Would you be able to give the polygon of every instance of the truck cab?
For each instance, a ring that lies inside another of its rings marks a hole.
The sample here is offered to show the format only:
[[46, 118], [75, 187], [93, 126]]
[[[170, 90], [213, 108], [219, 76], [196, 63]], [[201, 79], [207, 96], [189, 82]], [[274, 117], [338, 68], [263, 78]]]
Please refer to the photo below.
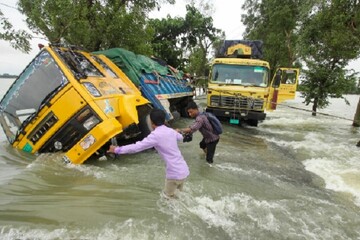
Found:
[[65, 48], [58, 46], [43, 47], [40, 52], [18, 77], [6, 93], [0, 103], [0, 123], [10, 144], [14, 147], [30, 153], [38, 154], [50, 152], [64, 152], [63, 159], [78, 165], [94, 155], [103, 156], [111, 143], [127, 139], [144, 137], [150, 132], [149, 119], [148, 115], [152, 107], [136, 87], [119, 68], [103, 55], [95, 55], [73, 48]]
[[239, 124], [244, 121], [253, 126], [257, 126], [259, 121], [265, 120], [266, 116], [265, 111], [271, 111], [276, 109], [276, 105], [286, 100], [294, 98], [298, 81], [299, 70], [295, 68], [279, 68], [273, 77], [270, 76], [271, 70], [268, 62], [260, 59], [257, 53], [253, 59], [252, 49], [256, 49], [258, 52], [262, 45], [258, 42], [251, 42], [253, 46], [247, 42], [232, 41], [224, 44], [227, 45], [225, 53], [221, 57], [215, 58], [212, 64], [208, 84], [207, 104], [206, 111], [214, 113], [217, 117], [226, 119], [232, 124]]

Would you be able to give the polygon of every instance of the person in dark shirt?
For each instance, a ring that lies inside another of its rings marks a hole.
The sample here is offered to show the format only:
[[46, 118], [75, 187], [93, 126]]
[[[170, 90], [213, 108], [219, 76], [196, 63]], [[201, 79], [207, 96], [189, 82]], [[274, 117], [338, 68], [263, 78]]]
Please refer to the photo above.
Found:
[[198, 130], [202, 134], [203, 138], [199, 145], [201, 149], [203, 149], [206, 154], [206, 159], [207, 163], [212, 164], [215, 153], [216, 147], [219, 141], [220, 137], [219, 135], [215, 134], [212, 126], [205, 114], [201, 114], [196, 103], [191, 100], [186, 108], [189, 116], [192, 118], [196, 118], [192, 125], [187, 128], [178, 129], [179, 132], [186, 133], [193, 133]]

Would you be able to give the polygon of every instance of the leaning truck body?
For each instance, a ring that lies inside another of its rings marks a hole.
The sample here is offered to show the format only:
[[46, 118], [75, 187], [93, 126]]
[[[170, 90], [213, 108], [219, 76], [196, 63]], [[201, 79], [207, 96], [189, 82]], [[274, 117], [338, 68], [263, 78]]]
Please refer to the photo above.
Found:
[[82, 163], [95, 154], [104, 155], [110, 143], [119, 140], [146, 136], [150, 130], [148, 120], [148, 115], [152, 107], [137, 88], [119, 68], [103, 55], [95, 55], [73, 49], [54, 46], [44, 47], [40, 52], [13, 83], [0, 102], [0, 121], [7, 138], [13, 147], [32, 153], [64, 152], [64, 159], [73, 163]]
[[262, 56], [262, 41], [257, 41], [227, 40], [212, 63], [209, 79], [206, 111], [214, 113], [218, 117], [228, 119], [231, 124], [239, 124], [244, 121], [253, 126], [257, 126], [258, 122], [264, 120], [266, 116], [265, 110], [271, 111], [276, 109], [276, 105], [286, 100], [294, 99], [298, 80], [299, 70], [295, 68], [278, 68], [275, 72], [274, 78], [270, 79], [270, 66], [267, 61], [261, 60]]
[[166, 120], [170, 122], [179, 118], [180, 116], [187, 117], [186, 108], [189, 101], [193, 101], [193, 90], [189, 83], [183, 77], [183, 73], [172, 67], [162, 60], [145, 56], [120, 48], [115, 48], [97, 52], [94, 54], [103, 54], [118, 66], [140, 90], [143, 96], [149, 100], [155, 109], [156, 108], [161, 109], [166, 112]]

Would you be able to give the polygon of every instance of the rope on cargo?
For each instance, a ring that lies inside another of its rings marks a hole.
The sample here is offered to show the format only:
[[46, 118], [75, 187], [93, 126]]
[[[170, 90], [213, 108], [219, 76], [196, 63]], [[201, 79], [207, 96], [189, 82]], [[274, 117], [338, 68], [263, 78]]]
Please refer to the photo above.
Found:
[[[156, 78], [157, 82], [157, 84], [160, 84], [161, 81], [165, 81], [169, 83], [173, 83], [175, 81], [171, 78], [166, 77], [168, 76], [163, 76], [158, 73], [158, 72], [154, 70], [152, 73]], [[178, 80], [178, 82], [175, 83], [178, 83], [179, 81], [180, 79], [176, 77], [175, 73], [173, 71], [173, 75], [170, 76], [174, 77], [174, 79]], [[182, 82], [179, 83], [184, 87], [190, 86], [190, 83], [189, 85]]]
[[[307, 109], [296, 107], [284, 104], [273, 102], [267, 100], [263, 102], [266, 103], [266, 104], [270, 102], [271, 104], [273, 103], [279, 106], [283, 106], [294, 109], [313, 113], [326, 116], [328, 117], [332, 117], [344, 120], [350, 121], [355, 123], [360, 124], [360, 120], [356, 120], [343, 117], [326, 113], [319, 112]], [[224, 90], [218, 90], [209, 88], [208, 90], [213, 90], [220, 93], [223, 93], [237, 97], [239, 100], [241, 96], [242, 97], [252, 98], [254, 97], [245, 96], [228, 91]]]

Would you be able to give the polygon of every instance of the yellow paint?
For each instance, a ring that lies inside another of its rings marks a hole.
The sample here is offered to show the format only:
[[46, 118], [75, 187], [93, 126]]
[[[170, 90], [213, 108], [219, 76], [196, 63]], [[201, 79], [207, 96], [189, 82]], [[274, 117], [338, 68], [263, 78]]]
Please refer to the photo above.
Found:
[[[68, 80], [68, 84], [52, 98], [46, 106], [44, 106], [34, 119], [26, 126], [24, 135], [20, 135], [17, 140], [13, 144], [14, 147], [21, 149], [25, 147], [32, 148], [32, 153], [38, 152], [50, 138], [75, 115], [86, 106], [90, 107], [101, 122], [94, 127], [78, 142], [69, 150], [64, 154], [69, 158], [71, 162], [77, 164], [82, 163], [92, 155], [112, 138], [123, 131], [123, 129], [130, 125], [139, 123], [137, 107], [142, 105], [149, 104], [149, 101], [142, 96], [140, 91], [131, 81], [119, 68], [103, 55], [97, 55], [118, 77], [114, 78], [97, 62], [93, 59], [89, 53], [81, 52], [104, 76], [102, 77], [94, 77], [88, 76], [87, 78], [78, 80], [74, 77], [72, 72], [64, 62], [51, 47], [44, 48], [50, 53], [65, 76]], [[37, 142], [33, 144], [28, 134], [36, 132], [40, 129], [41, 123], [51, 111], [56, 116], [57, 122], [42, 135]], [[81, 141], [90, 134], [95, 138], [95, 143], [85, 150], [80, 145]], [[100, 92], [101, 96], [97, 97], [93, 96], [82, 83], [86, 82], [91, 83]]]

